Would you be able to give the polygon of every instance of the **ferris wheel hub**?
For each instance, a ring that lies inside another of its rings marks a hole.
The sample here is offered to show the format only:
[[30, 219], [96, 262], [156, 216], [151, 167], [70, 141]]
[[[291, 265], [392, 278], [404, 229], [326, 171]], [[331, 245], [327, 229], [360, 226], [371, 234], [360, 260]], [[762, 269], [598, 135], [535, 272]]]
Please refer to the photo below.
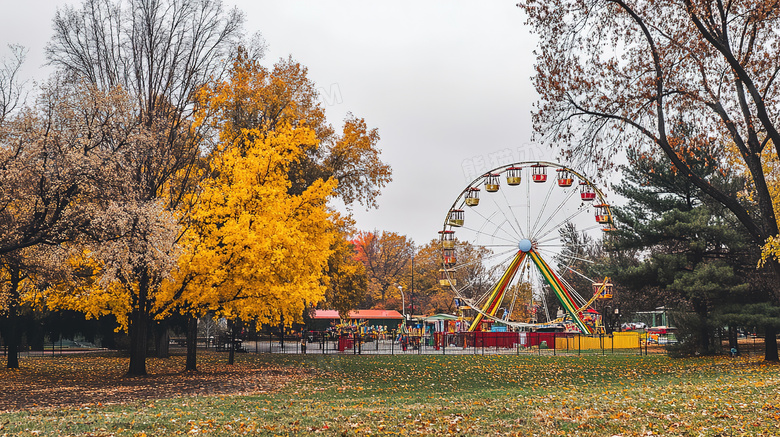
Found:
[[523, 239], [519, 242], [518, 246], [519, 250], [526, 253], [530, 251], [531, 250], [533, 246], [532, 242], [528, 239]]

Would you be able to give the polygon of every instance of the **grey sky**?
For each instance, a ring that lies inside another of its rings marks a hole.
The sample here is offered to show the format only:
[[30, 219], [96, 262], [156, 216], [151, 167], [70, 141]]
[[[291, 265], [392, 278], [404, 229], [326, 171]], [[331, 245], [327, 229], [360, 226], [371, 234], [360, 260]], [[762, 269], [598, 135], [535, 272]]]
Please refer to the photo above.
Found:
[[[477, 173], [510, 160], [543, 159], [554, 160], [556, 153], [531, 143], [530, 115], [536, 96], [532, 86], [534, 40], [523, 24], [524, 17], [513, 1], [488, 1], [445, 0], [380, 2], [360, 0], [346, 1], [229, 0], [247, 14], [246, 32], [261, 32], [269, 47], [266, 63], [291, 55], [309, 69], [309, 76], [320, 86], [330, 122], [339, 127], [347, 111], [366, 119], [369, 126], [379, 128], [383, 160], [393, 166], [394, 180], [380, 196], [380, 209], [368, 211], [356, 206], [354, 213], [360, 230], [388, 230], [407, 235], [420, 245], [437, 236], [448, 208], [463, 188]], [[5, 44], [18, 43], [30, 48], [25, 74], [40, 80], [46, 76], [37, 69], [45, 62], [43, 49], [51, 33], [51, 20], [57, 7], [74, 1], [30, 0], [23, 2], [1, 0], [3, 13], [0, 17], [0, 41], [5, 55]]]

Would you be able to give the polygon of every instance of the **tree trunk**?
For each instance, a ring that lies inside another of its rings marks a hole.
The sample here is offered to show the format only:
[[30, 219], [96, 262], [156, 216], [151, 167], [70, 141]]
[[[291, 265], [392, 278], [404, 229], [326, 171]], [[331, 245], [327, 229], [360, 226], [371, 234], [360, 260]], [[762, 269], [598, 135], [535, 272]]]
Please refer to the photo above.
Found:
[[229, 350], [228, 365], [234, 365], [235, 349], [235, 325], [232, 320], [228, 320], [229, 336]]
[[149, 283], [148, 272], [144, 271], [140, 276], [140, 280], [138, 286], [138, 294], [132, 307], [131, 317], [129, 326], [130, 344], [130, 361], [127, 376], [142, 376], [146, 375], [147, 339], [149, 319], [148, 308], [148, 293]]
[[280, 330], [280, 348], [283, 352], [284, 350], [284, 335], [285, 331], [284, 320], [284, 316], [283, 311], [280, 315], [279, 332]]
[[[765, 361], [772, 361], [776, 362], [780, 360], [778, 356], [778, 349], [776, 337], [777, 337], [777, 327], [768, 325], [765, 328]], [[768, 263], [775, 276], [775, 284], [780, 284], [780, 260], [771, 257]], [[780, 287], [776, 286], [775, 287], [774, 303], [777, 304], [780, 300]]]
[[158, 358], [170, 358], [169, 337], [168, 326], [165, 321], [161, 321], [155, 325], [155, 356]]
[[8, 324], [6, 341], [7, 349], [7, 368], [12, 369], [19, 369], [18, 350], [18, 346], [20, 342], [18, 329], [17, 326], [17, 308], [16, 304], [9, 305], [7, 320]]
[[708, 309], [705, 302], [698, 298], [694, 297], [691, 301], [694, 311], [698, 316], [698, 325], [699, 346], [698, 344], [699, 353], [703, 355], [708, 355], [712, 353], [712, 337], [708, 321]]
[[775, 362], [780, 361], [778, 357], [777, 334], [777, 328], [773, 325], [765, 325], [765, 361], [771, 361]]
[[8, 301], [7, 322], [8, 322], [6, 343], [7, 345], [7, 368], [12, 369], [19, 369], [19, 356], [18, 358], [20, 339], [20, 333], [18, 327], [18, 320], [19, 292], [20, 276], [18, 271], [12, 268], [10, 271], [10, 287]]
[[196, 360], [197, 348], [197, 331], [198, 321], [197, 317], [193, 316], [189, 318], [187, 326], [187, 338], [186, 342], [187, 346], [186, 366], [185, 371], [197, 371], [197, 364]]
[[730, 325], [728, 327], [729, 345], [729, 349], [732, 350], [732, 349], [736, 351], [735, 355], [739, 355], [738, 335], [737, 333], [736, 326]]

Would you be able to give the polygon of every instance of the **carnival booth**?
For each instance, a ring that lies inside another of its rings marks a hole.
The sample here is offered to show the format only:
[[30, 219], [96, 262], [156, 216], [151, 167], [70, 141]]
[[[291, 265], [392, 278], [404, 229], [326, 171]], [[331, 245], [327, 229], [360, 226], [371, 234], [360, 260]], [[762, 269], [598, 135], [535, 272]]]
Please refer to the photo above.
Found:
[[446, 346], [448, 334], [454, 333], [456, 330], [456, 324], [458, 320], [457, 316], [442, 313], [424, 318], [424, 322], [427, 328], [425, 333], [430, 334], [431, 345], [437, 350], [442, 347]]

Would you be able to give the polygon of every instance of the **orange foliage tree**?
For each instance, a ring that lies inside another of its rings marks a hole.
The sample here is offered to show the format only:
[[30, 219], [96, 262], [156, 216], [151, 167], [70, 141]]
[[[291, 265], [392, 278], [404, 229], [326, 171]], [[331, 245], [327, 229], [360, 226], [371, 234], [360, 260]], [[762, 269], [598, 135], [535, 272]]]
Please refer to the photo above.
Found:
[[396, 286], [405, 284], [405, 279], [408, 275], [414, 250], [413, 242], [406, 237], [393, 232], [384, 231], [380, 233], [376, 232], [361, 232], [354, 241], [357, 251], [357, 258], [365, 267], [369, 282], [369, 290], [367, 298], [368, 304], [383, 306], [390, 295], [401, 297]]

